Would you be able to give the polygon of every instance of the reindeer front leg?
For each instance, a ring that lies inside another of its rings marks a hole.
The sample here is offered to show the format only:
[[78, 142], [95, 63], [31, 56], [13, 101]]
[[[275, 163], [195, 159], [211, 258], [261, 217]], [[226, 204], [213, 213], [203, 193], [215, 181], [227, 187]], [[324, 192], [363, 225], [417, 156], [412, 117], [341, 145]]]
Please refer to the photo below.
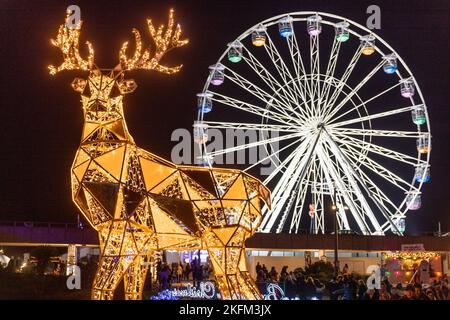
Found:
[[232, 299], [259, 300], [263, 298], [257, 287], [254, 281], [251, 277], [248, 270], [244, 242], [249, 235], [247, 231], [245, 231], [243, 227], [235, 225], [226, 227], [213, 227], [204, 237], [208, 252], [212, 263], [215, 276], [223, 299], [228, 300]]
[[147, 255], [140, 255], [135, 258], [133, 262], [128, 268], [126, 272], [124, 277], [125, 299], [128, 300], [142, 300], [142, 294], [144, 287], [149, 264], [150, 260], [150, 253]]
[[121, 281], [126, 271], [135, 259], [136, 255], [129, 251], [126, 245], [127, 241], [126, 226], [126, 221], [110, 221], [100, 232], [101, 257], [96, 275], [94, 279], [91, 296], [92, 300], [113, 300], [114, 292]]

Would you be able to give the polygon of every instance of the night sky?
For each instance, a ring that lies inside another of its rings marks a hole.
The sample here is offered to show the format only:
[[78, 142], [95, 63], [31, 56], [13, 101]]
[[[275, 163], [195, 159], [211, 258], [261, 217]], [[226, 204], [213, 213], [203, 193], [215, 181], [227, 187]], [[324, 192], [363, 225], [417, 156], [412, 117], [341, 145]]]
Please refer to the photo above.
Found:
[[449, 152], [450, 139], [449, 82], [449, 39], [450, 3], [446, 1], [213, 1], [39, 1], [0, 0], [1, 111], [0, 160], [0, 220], [21, 220], [75, 222], [78, 212], [71, 199], [69, 170], [80, 139], [83, 119], [79, 95], [71, 90], [70, 83], [80, 72], [63, 72], [53, 77], [48, 74], [47, 65], [61, 63], [60, 51], [50, 45], [49, 39], [56, 35], [58, 27], [63, 21], [66, 7], [71, 4], [79, 4], [84, 22], [80, 44], [88, 40], [94, 44], [97, 65], [106, 68], [117, 65], [120, 45], [127, 40], [133, 40], [131, 30], [134, 26], [142, 31], [144, 42], [148, 41], [144, 30], [146, 17], [152, 17], [158, 24], [166, 22], [169, 7], [175, 7], [176, 20], [182, 25], [184, 35], [190, 39], [190, 44], [174, 51], [166, 60], [167, 64], [184, 63], [184, 69], [174, 77], [146, 71], [136, 71], [128, 75], [136, 80], [139, 89], [124, 99], [128, 128], [140, 147], [169, 159], [173, 142], [169, 141], [174, 128], [190, 128], [197, 114], [195, 106], [195, 94], [200, 91], [206, 79], [208, 66], [216, 61], [228, 43], [257, 22], [279, 14], [295, 11], [323, 11], [343, 16], [364, 25], [367, 18], [366, 9], [371, 3], [381, 6], [382, 29], [375, 31], [394, 48], [406, 62], [419, 83], [428, 107], [433, 139], [433, 150], [431, 156], [431, 181], [423, 188], [422, 209], [408, 214], [407, 229], [412, 233], [436, 230], [440, 220], [444, 231], [450, 231]]

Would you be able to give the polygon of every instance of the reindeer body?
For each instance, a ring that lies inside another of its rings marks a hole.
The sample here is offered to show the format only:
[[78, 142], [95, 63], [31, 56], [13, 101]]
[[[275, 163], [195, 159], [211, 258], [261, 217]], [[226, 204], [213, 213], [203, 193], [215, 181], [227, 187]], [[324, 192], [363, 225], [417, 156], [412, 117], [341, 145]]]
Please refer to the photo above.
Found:
[[[85, 118], [81, 142], [71, 169], [72, 189], [73, 200], [86, 218], [99, 234], [101, 257], [92, 290], [92, 299], [112, 299], [115, 290], [123, 278], [126, 299], [141, 299], [151, 253], [156, 250], [185, 250], [204, 249], [208, 250], [219, 289], [223, 299], [260, 299], [261, 295], [249, 274], [245, 252], [245, 240], [253, 234], [261, 223], [260, 199], [270, 205], [270, 193], [260, 181], [238, 170], [178, 166], [138, 147], [127, 129], [123, 109], [123, 95], [134, 90], [136, 86], [133, 80], [124, 80], [124, 70], [133, 65], [147, 66], [166, 73], [177, 72], [176, 68], [168, 68], [146, 62], [136, 54], [132, 60], [125, 60], [124, 53], [126, 43], [121, 49], [121, 66], [105, 73], [92, 67], [87, 80], [76, 78], [72, 84], [73, 89], [80, 93]], [[51, 72], [55, 73], [63, 69], [70, 69], [70, 64], [80, 58], [77, 50], [73, 58], [58, 68], [50, 67]], [[178, 40], [178, 30], [173, 37], [165, 36], [168, 41]], [[158, 46], [158, 34], [148, 26]], [[169, 27], [173, 24], [171, 12]], [[62, 41], [64, 37], [59, 37], [55, 43]], [[69, 48], [79, 49], [72, 43]], [[136, 41], [141, 39], [135, 31]], [[68, 31], [60, 28], [60, 33]]]

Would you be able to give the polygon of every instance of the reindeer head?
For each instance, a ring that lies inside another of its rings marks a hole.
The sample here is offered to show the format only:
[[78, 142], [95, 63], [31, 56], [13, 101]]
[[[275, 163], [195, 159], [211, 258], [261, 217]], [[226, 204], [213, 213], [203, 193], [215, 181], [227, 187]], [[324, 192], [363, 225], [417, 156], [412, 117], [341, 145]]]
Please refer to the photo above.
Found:
[[[101, 121], [106, 118], [105, 122], [114, 110], [119, 107], [123, 95], [134, 91], [137, 86], [133, 79], [125, 79], [124, 75], [126, 71], [138, 69], [153, 70], [168, 74], [178, 73], [182, 66], [169, 67], [161, 65], [160, 61], [166, 53], [173, 49], [187, 44], [189, 40], [180, 40], [181, 29], [178, 24], [174, 30], [174, 10], [170, 9], [169, 20], [167, 28], [162, 25], [156, 30], [151, 20], [147, 19], [148, 30], [155, 46], [146, 48], [143, 52], [141, 36], [137, 29], [133, 29], [136, 43], [135, 53], [129, 59], [126, 54], [128, 42], [123, 43], [119, 53], [119, 63], [112, 69], [99, 69], [94, 62], [94, 50], [91, 43], [86, 42], [89, 53], [87, 59], [82, 58], [79, 51], [79, 38], [82, 24], [81, 20], [74, 28], [68, 28], [66, 23], [60, 26], [57, 38], [51, 40], [52, 45], [60, 49], [64, 60], [60, 66], [56, 67], [52, 65], [48, 66], [50, 74], [54, 75], [63, 70], [81, 70], [89, 72], [88, 78], [75, 78], [71, 87], [82, 96], [83, 107], [86, 113], [90, 113], [93, 121]], [[65, 21], [67, 22], [69, 17], [69, 11]], [[122, 110], [117, 110], [120, 114]]]

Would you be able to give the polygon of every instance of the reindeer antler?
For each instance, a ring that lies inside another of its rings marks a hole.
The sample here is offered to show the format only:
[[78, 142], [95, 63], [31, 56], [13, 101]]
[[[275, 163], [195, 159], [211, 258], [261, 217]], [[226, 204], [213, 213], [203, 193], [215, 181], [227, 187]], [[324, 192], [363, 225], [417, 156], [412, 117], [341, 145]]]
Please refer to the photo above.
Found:
[[181, 28], [179, 24], [174, 31], [174, 10], [171, 8], [169, 15], [169, 20], [167, 28], [163, 35], [164, 25], [162, 25], [156, 30], [153, 25], [151, 19], [147, 19], [148, 29], [151, 36], [155, 44], [155, 48], [152, 57], [149, 48], [145, 49], [142, 54], [142, 42], [140, 34], [136, 28], [131, 31], [134, 33], [136, 44], [136, 48], [133, 57], [129, 59], [127, 58], [126, 53], [128, 42], [123, 43], [121, 48], [119, 57], [122, 70], [131, 70], [136, 69], [155, 70], [163, 73], [170, 74], [178, 72], [183, 66], [167, 67], [158, 63], [166, 53], [175, 48], [180, 47], [188, 43], [190, 40], [180, 40]]
[[82, 23], [81, 19], [73, 28], [68, 28], [69, 11], [66, 17], [66, 23], [60, 26], [56, 39], [51, 39], [52, 45], [59, 48], [62, 51], [64, 60], [60, 66], [56, 67], [52, 65], [48, 66], [51, 75], [53, 75], [63, 70], [91, 70], [94, 65], [94, 50], [91, 43], [87, 41], [86, 43], [89, 50], [89, 54], [87, 60], [85, 60], [80, 56], [79, 49], [79, 39]]

